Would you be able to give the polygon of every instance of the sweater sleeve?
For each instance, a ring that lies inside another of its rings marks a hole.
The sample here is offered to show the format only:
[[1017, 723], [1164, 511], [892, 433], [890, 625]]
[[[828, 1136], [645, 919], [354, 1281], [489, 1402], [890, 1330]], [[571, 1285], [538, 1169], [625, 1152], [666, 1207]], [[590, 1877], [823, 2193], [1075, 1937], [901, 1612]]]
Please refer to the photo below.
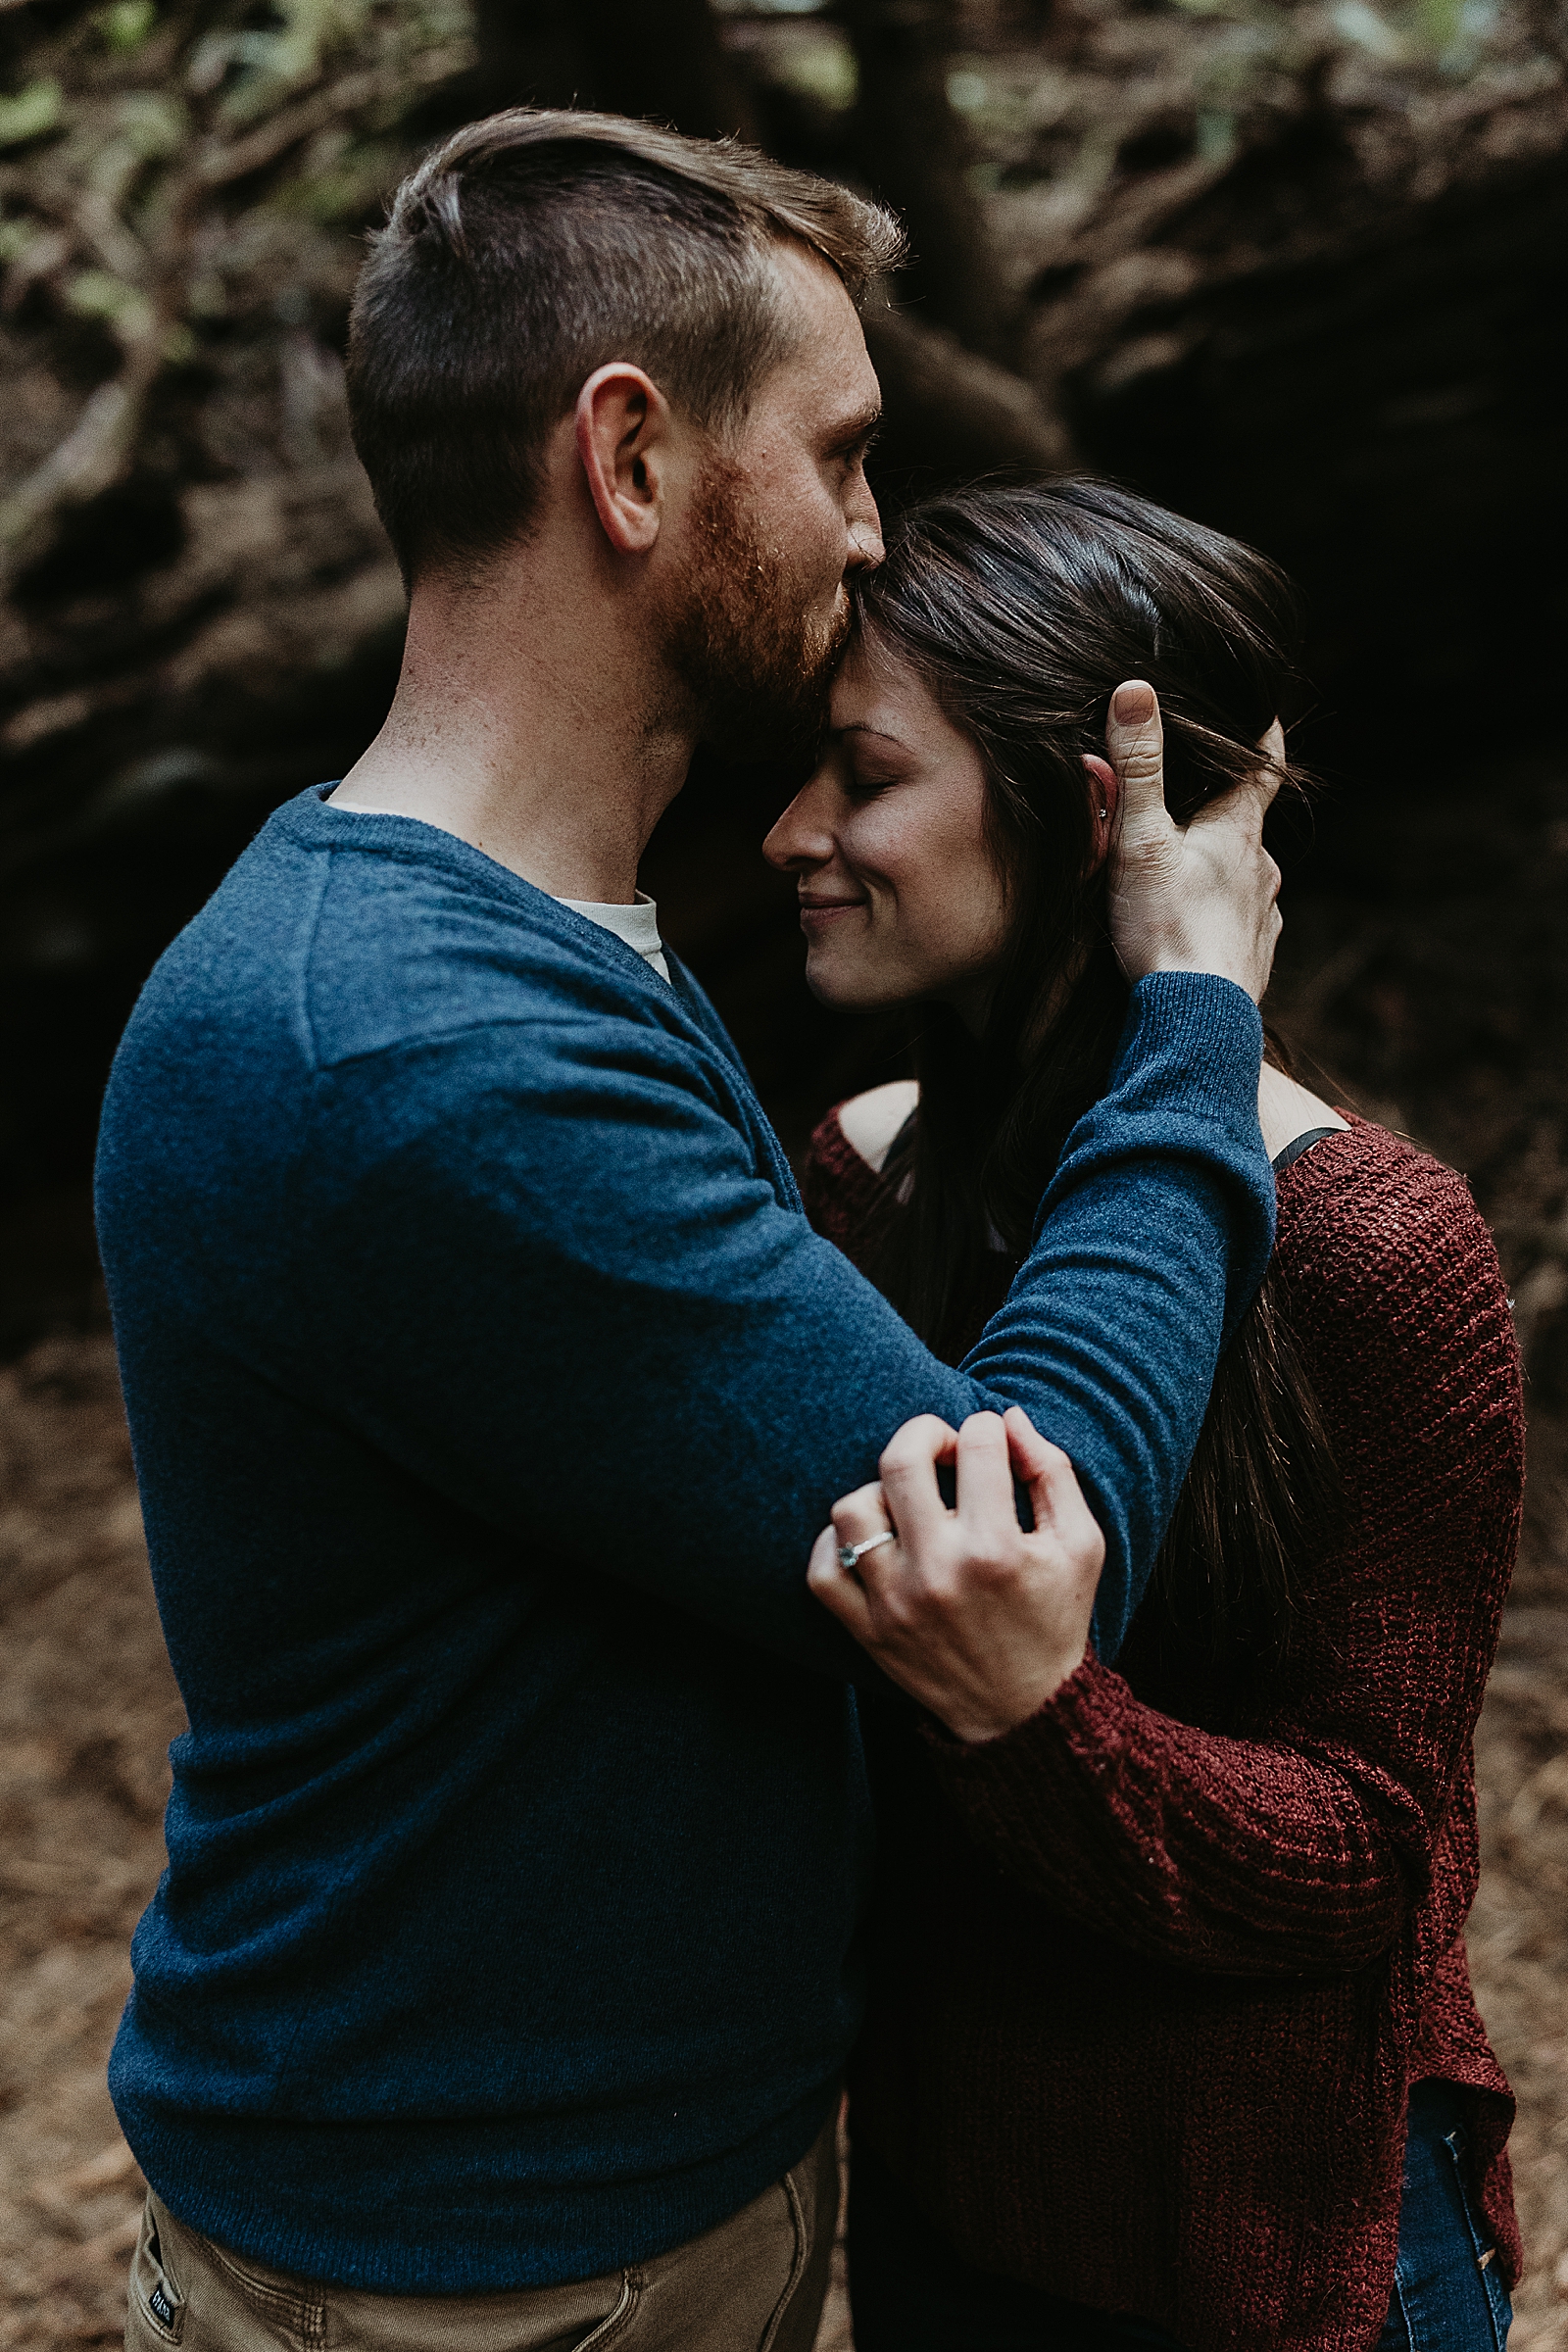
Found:
[[[807, 1591], [805, 1561], [836, 1496], [873, 1477], [880, 1448], [906, 1417], [1019, 1405], [1074, 1458], [1105, 1527], [1111, 1642], [1143, 1589], [1200, 1425], [1224, 1328], [1256, 1284], [1271, 1242], [1273, 1192], [1256, 1123], [1257, 1014], [1241, 990], [1199, 975], [1167, 975], [1137, 990], [1109, 1094], [1072, 1136], [1032, 1252], [968, 1367], [947, 1368], [759, 1169], [727, 1063], [654, 1024], [541, 1022], [523, 1033], [479, 1030], [429, 1055], [355, 1064], [321, 1094], [328, 1127], [313, 1147], [311, 1166], [328, 1172], [315, 1318], [290, 1330], [290, 1379], [319, 1384], [323, 1405], [433, 1487], [508, 1531], [528, 1532], [755, 1641], [836, 1673], [858, 1671], [860, 1654]], [[397, 1114], [395, 1148], [364, 1151], [381, 1102]], [[360, 1165], [334, 1144], [333, 1123], [355, 1139]]]
[[1516, 1544], [1524, 1463], [1518, 1348], [1491, 1241], [1459, 1178], [1409, 1152], [1391, 1178], [1379, 1166], [1323, 1188], [1293, 1238], [1293, 1318], [1318, 1372], [1319, 1394], [1349, 1494], [1349, 1542], [1313, 1575], [1300, 1602], [1300, 1650], [1280, 1714], [1257, 1739], [1222, 1737], [1155, 1712], [1107, 1667], [1090, 1658], [1039, 1715], [1001, 1740], [969, 1748], [932, 1734], [936, 1768], [973, 1835], [1005, 1871], [1067, 1914], [1139, 1954], [1202, 1970], [1261, 1976], [1356, 1969], [1389, 1948], [1426, 1890], [1456, 1773], [1473, 1736]]

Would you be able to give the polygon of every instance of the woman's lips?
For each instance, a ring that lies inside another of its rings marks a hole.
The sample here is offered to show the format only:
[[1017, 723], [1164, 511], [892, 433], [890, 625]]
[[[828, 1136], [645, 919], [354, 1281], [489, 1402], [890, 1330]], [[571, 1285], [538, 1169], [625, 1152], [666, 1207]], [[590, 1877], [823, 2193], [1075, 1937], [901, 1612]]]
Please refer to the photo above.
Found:
[[863, 899], [842, 900], [814, 900], [803, 898], [800, 902], [800, 918], [803, 926], [826, 921], [865, 906], [868, 902]]

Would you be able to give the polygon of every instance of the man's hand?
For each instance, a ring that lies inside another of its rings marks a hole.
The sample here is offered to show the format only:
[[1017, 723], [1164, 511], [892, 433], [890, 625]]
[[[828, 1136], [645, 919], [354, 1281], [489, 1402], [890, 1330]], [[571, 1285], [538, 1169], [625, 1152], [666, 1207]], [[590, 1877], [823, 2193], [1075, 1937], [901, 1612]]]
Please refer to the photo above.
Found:
[[1276, 905], [1280, 870], [1262, 847], [1262, 820], [1279, 785], [1285, 741], [1277, 720], [1260, 747], [1262, 761], [1255, 775], [1201, 809], [1184, 829], [1174, 824], [1165, 808], [1162, 768], [1162, 731], [1156, 695], [1147, 683], [1135, 680], [1119, 685], [1111, 701], [1106, 743], [1119, 787], [1119, 814], [1110, 874], [1109, 914], [1113, 948], [1129, 983], [1157, 971], [1208, 971], [1237, 982], [1256, 1003], [1267, 986], [1282, 921]]
[[[975, 1414], [956, 1433], [933, 1415], [915, 1418], [898, 1430], [880, 1459], [881, 1479], [841, 1499], [812, 1549], [809, 1586], [893, 1680], [965, 1742], [998, 1738], [1037, 1712], [1083, 1660], [1105, 1545], [1065, 1454], [1040, 1438], [1021, 1408]], [[1026, 1535], [1019, 1526], [1013, 1489], [1014, 1473], [1029, 1489], [1036, 1528]], [[948, 1510], [935, 1478], [938, 1465], [956, 1465], [956, 1509]], [[878, 1537], [885, 1539], [846, 1569], [838, 1551]]]

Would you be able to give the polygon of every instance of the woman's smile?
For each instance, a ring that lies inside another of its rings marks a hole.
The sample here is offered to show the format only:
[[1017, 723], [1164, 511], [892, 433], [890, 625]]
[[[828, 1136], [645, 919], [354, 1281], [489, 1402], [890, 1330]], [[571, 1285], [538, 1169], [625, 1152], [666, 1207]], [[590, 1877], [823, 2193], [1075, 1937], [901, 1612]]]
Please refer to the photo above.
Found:
[[797, 875], [801, 924], [808, 942], [807, 979], [814, 994], [834, 1004], [867, 1008], [926, 999], [946, 1000], [978, 1028], [1005, 941], [1006, 894], [985, 838], [986, 780], [981, 757], [906, 662], [862, 639], [852, 642], [833, 686], [830, 748], [819, 768], [773, 828], [764, 847], [770, 861]]
[[867, 906], [869, 902], [866, 896], [833, 896], [803, 891], [798, 895], [802, 928], [808, 932], [836, 918]]

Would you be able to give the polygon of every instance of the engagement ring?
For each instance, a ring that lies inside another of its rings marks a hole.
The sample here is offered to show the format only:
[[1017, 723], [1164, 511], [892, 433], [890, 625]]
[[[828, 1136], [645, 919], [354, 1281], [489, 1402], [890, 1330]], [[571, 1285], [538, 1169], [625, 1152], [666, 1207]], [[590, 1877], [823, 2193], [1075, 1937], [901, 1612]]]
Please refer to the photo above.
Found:
[[888, 1530], [854, 1545], [841, 1545], [838, 1550], [839, 1563], [845, 1570], [853, 1570], [863, 1555], [884, 1544], [897, 1541], [896, 1531]]

